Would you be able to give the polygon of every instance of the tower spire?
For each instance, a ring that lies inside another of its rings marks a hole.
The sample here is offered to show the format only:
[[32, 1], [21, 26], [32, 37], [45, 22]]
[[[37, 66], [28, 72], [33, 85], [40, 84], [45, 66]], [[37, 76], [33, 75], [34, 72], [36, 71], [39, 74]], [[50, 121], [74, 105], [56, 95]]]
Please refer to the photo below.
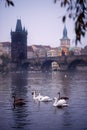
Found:
[[17, 21], [16, 28], [16, 32], [18, 32], [22, 31], [22, 28], [21, 19], [18, 19]]
[[64, 24], [63, 35], [63, 39], [68, 39], [67, 34], [66, 24], [65, 26]]

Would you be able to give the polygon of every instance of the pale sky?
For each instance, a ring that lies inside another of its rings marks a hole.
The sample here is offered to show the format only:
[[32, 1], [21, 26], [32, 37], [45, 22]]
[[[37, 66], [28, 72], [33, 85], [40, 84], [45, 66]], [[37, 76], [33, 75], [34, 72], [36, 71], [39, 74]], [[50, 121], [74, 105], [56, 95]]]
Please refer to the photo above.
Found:
[[[64, 25], [62, 22], [62, 16], [67, 13], [66, 12], [65, 9], [60, 7], [60, 3], [58, 1], [55, 5], [53, 1], [54, 0], [13, 0], [15, 7], [5, 7], [5, 5], [4, 1], [1, 2], [0, 7], [0, 42], [9, 41], [11, 41], [10, 30], [15, 31], [15, 30], [17, 19], [21, 19], [22, 25], [22, 27], [26, 27], [25, 28], [28, 32], [28, 39], [27, 41], [28, 45], [35, 45], [33, 44], [40, 45], [49, 45], [52, 47], [56, 47], [60, 46], [60, 39], [61, 39], [63, 35], [63, 31]], [[66, 26], [68, 34], [69, 39], [70, 37], [71, 42], [71, 46], [74, 46], [75, 44], [74, 40], [75, 40], [74, 28], [74, 24], [72, 20], [68, 19], [66, 22]], [[82, 41], [82, 45], [79, 46], [84, 47], [86, 44], [87, 46], [87, 34], [86, 36]]]

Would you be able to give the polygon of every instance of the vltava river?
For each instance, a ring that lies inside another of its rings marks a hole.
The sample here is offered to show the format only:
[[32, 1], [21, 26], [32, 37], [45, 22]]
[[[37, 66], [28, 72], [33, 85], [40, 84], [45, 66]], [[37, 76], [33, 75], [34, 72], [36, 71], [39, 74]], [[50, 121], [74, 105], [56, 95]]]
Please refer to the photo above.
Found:
[[[0, 75], [0, 130], [87, 130], [87, 72], [54, 72], [50, 73], [46, 72], [47, 73], [37, 72], [14, 72], [12, 73]], [[34, 101], [31, 92], [35, 90], [43, 95], [47, 95], [53, 98], [58, 96], [57, 93], [61, 91], [61, 95], [66, 96], [70, 97], [69, 98], [68, 102], [69, 106], [62, 109], [54, 107], [53, 104], [54, 101], [50, 102], [47, 103]], [[26, 104], [23, 106], [13, 108], [13, 100], [12, 95], [14, 95], [15, 93], [17, 97], [21, 97], [25, 99]]]

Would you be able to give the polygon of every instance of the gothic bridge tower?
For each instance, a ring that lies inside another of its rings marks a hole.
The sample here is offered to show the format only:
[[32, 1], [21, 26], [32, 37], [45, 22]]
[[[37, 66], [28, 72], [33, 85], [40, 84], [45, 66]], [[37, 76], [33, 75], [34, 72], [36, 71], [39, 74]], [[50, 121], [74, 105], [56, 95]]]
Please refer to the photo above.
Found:
[[27, 59], [27, 30], [26, 32], [25, 28], [26, 27], [22, 28], [21, 20], [19, 19], [18, 18], [16, 25], [15, 31], [12, 31], [11, 29], [11, 54], [12, 62], [14, 63], [21, 64], [21, 61], [25, 59]]

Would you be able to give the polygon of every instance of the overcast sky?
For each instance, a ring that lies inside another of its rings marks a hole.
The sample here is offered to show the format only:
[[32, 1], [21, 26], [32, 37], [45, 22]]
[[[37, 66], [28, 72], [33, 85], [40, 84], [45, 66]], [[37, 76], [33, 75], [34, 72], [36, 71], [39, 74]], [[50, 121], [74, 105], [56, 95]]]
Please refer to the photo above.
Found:
[[[11, 41], [10, 32], [12, 28], [12, 31], [16, 31], [15, 30], [17, 19], [21, 19], [22, 25], [22, 27], [25, 27], [28, 32], [28, 39], [27, 41], [28, 45], [34, 45], [32, 44], [41, 45], [49, 45], [53, 47], [57, 47], [60, 46], [60, 39], [61, 39], [63, 35], [63, 31], [64, 25], [62, 22], [62, 16], [67, 13], [66, 12], [65, 9], [60, 7], [60, 3], [58, 1], [55, 5], [53, 1], [54, 0], [13, 0], [15, 5], [15, 7], [5, 7], [5, 3], [2, 1], [0, 5], [0, 42], [9, 41]], [[68, 32], [68, 36], [71, 40], [71, 46], [74, 46], [75, 44], [74, 39], [75, 41], [74, 28], [74, 24], [72, 20], [68, 19], [66, 22], [66, 27]], [[85, 37], [86, 38], [82, 40], [82, 45], [79, 46], [85, 46], [87, 43], [87, 38]]]

